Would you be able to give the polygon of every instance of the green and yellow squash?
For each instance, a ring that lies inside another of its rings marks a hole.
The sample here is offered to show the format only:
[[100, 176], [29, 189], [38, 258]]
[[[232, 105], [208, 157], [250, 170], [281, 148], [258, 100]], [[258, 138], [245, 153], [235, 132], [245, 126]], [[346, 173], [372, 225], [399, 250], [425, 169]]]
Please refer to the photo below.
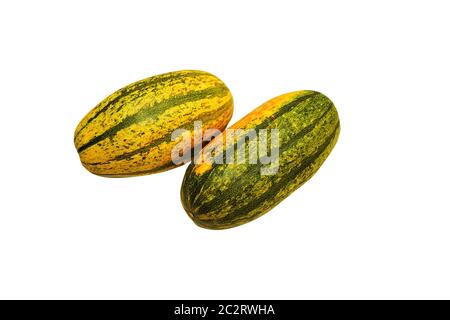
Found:
[[[321, 93], [312, 91], [298, 91], [279, 96], [265, 103], [247, 115], [209, 143], [197, 156], [194, 163], [190, 164], [185, 174], [181, 190], [181, 198], [184, 209], [197, 225], [209, 229], [225, 229], [241, 225], [259, 217], [273, 208], [314, 175], [332, 150], [339, 136], [340, 126], [338, 114], [332, 102]], [[237, 161], [239, 147], [243, 148], [246, 161]], [[267, 156], [253, 162], [249, 161], [257, 149], [258, 155]], [[273, 158], [274, 162], [262, 161], [277, 150], [278, 156]], [[252, 136], [247, 134], [253, 130], [259, 134], [253, 139], [260, 140], [252, 145]], [[271, 148], [264, 151], [258, 143], [264, 141]], [[258, 136], [262, 129], [267, 129], [265, 140]], [[270, 131], [278, 133], [278, 136], [271, 136]]]
[[209, 73], [201, 71], [185, 70], [154, 76], [131, 84], [115, 92], [103, 100], [82, 119], [75, 131], [74, 142], [83, 166], [92, 173], [108, 177], [122, 177], [149, 174], [163, 171], [176, 167], [171, 158], [173, 148], [183, 142], [190, 143], [186, 148], [195, 148], [193, 141], [186, 141], [182, 135], [172, 141], [172, 133], [177, 129], [185, 129], [193, 133], [195, 121], [202, 121], [202, 130], [213, 128], [224, 131], [233, 113], [233, 100], [230, 91], [222, 81]]

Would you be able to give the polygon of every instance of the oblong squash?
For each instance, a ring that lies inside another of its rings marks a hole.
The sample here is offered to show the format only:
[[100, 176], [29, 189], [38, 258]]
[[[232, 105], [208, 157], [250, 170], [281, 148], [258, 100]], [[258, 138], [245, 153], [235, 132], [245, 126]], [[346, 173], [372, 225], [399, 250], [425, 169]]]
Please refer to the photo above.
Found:
[[[176, 167], [171, 158], [171, 152], [174, 147], [184, 143], [183, 135], [172, 141], [172, 133], [177, 129], [187, 129], [193, 134], [195, 121], [201, 120], [203, 131], [211, 128], [224, 130], [233, 113], [233, 100], [230, 91], [222, 81], [210, 73], [192, 70], [184, 70], [155, 76], [133, 83], [115, 92], [102, 101], [83, 118], [75, 130], [74, 142], [83, 166], [94, 174], [110, 177], [122, 177], [149, 174], [163, 171]], [[193, 141], [184, 147], [195, 148]]]
[[[265, 103], [244, 117], [203, 148], [194, 163], [190, 164], [185, 174], [181, 190], [181, 199], [184, 209], [198, 226], [211, 229], [222, 229], [234, 227], [251, 221], [269, 211], [314, 175], [332, 150], [339, 136], [340, 126], [338, 114], [332, 102], [321, 93], [312, 91], [298, 91], [279, 96]], [[259, 143], [264, 140], [258, 135], [266, 128], [266, 146], [271, 142], [277, 149], [272, 149], [273, 155], [278, 149], [278, 157], [271, 163], [263, 163], [261, 158], [256, 162], [250, 163], [250, 153], [258, 149], [258, 154], [268, 156], [270, 152], [264, 153]], [[240, 163], [237, 161], [239, 142], [245, 153], [245, 161]], [[258, 144], [252, 144], [248, 134], [252, 130], [258, 132], [257, 140]], [[227, 158], [231, 150], [233, 163], [228, 163]], [[273, 137], [268, 131], [277, 132], [278, 136]], [[213, 159], [221, 159], [222, 165]], [[236, 133], [236, 129], [242, 129], [241, 132]], [[234, 138], [228, 139], [231, 134]]]

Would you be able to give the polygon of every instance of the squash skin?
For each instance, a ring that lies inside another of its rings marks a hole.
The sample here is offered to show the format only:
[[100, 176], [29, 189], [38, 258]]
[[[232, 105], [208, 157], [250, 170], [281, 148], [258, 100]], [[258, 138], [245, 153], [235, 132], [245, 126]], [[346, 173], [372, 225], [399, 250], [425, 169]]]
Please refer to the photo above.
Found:
[[[179, 166], [171, 161], [171, 152], [175, 145], [180, 144], [182, 137], [172, 142], [171, 133], [178, 129], [187, 129], [193, 134], [195, 121], [202, 120], [203, 130], [213, 128], [223, 131], [233, 114], [233, 99], [229, 90], [221, 80], [210, 73], [194, 70], [183, 70], [159, 75], [144, 79], [128, 85], [105, 98], [82, 119], [75, 130], [74, 143], [83, 166], [93, 174], [108, 177], [125, 177], [151, 174], [171, 169]], [[191, 140], [190, 148], [196, 147]]]
[[[333, 103], [323, 94], [313, 91], [297, 91], [273, 98], [251, 112], [228, 129], [206, 146], [198, 156], [198, 160], [213, 150], [224, 153], [231, 148], [226, 137], [232, 129], [279, 129], [279, 158], [278, 171], [272, 175], [261, 175], [261, 163], [253, 164], [221, 164], [205, 161], [201, 163], [191, 163], [186, 170], [181, 189], [181, 200], [184, 208], [188, 215], [198, 226], [209, 229], [227, 229], [247, 223], [261, 216], [273, 208], [312, 177], [324, 162], [337, 142], [340, 130], [339, 116]], [[238, 138], [230, 144], [235, 146]], [[249, 142], [245, 141], [245, 146], [249, 147]]]

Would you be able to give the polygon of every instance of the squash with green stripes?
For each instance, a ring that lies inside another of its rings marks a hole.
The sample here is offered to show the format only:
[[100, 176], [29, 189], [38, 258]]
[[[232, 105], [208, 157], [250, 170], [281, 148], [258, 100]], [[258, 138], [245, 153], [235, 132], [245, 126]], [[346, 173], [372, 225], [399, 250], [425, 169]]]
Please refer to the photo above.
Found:
[[83, 166], [92, 173], [108, 177], [122, 177], [149, 174], [163, 171], [176, 167], [171, 158], [171, 153], [174, 147], [191, 149], [195, 147], [193, 138], [190, 142], [182, 134], [172, 140], [172, 133], [177, 129], [185, 129], [192, 134], [194, 130], [194, 121], [202, 121], [202, 132], [210, 128], [224, 130], [233, 113], [233, 100], [230, 91], [222, 81], [209, 73], [201, 71], [185, 70], [154, 76], [131, 84], [115, 92], [102, 101], [83, 118], [75, 130], [74, 142]]
[[[298, 91], [279, 96], [265, 103], [247, 115], [209, 143], [195, 158], [195, 163], [190, 164], [185, 174], [181, 190], [181, 198], [184, 209], [198, 226], [211, 229], [225, 229], [241, 225], [259, 217], [273, 208], [314, 175], [332, 150], [339, 136], [340, 124], [337, 110], [331, 101], [321, 93], [312, 91]], [[274, 154], [278, 154], [271, 163], [266, 160]], [[265, 129], [265, 135], [261, 135], [261, 129]], [[255, 153], [259, 156], [250, 161]], [[244, 151], [240, 153], [244, 157], [239, 158], [239, 150]], [[257, 135], [249, 135], [253, 130]], [[277, 133], [273, 136], [270, 131]]]

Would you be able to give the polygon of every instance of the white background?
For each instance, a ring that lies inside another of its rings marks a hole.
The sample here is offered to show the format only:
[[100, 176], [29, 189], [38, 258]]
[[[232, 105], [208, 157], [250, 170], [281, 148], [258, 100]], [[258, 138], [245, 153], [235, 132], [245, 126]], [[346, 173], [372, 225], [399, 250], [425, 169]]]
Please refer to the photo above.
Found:
[[[449, 116], [450, 33], [449, 6], [447, 1], [190, 1], [2, 1], [0, 5], [1, 165], [0, 250], [0, 298], [296, 298], [450, 298]], [[302, 89], [320, 90], [333, 100], [340, 114], [342, 130], [337, 146], [319, 172], [310, 181], [265, 216], [247, 225], [224, 231], [203, 230], [194, 225], [182, 209], [178, 195], [185, 167], [152, 176], [124, 179], [107, 179], [92, 175], [81, 166], [73, 142], [73, 132], [79, 120], [104, 97], [131, 82], [156, 74], [183, 69], [203, 69], [218, 76], [230, 87], [236, 101], [232, 124], [258, 105], [279, 94]]]

